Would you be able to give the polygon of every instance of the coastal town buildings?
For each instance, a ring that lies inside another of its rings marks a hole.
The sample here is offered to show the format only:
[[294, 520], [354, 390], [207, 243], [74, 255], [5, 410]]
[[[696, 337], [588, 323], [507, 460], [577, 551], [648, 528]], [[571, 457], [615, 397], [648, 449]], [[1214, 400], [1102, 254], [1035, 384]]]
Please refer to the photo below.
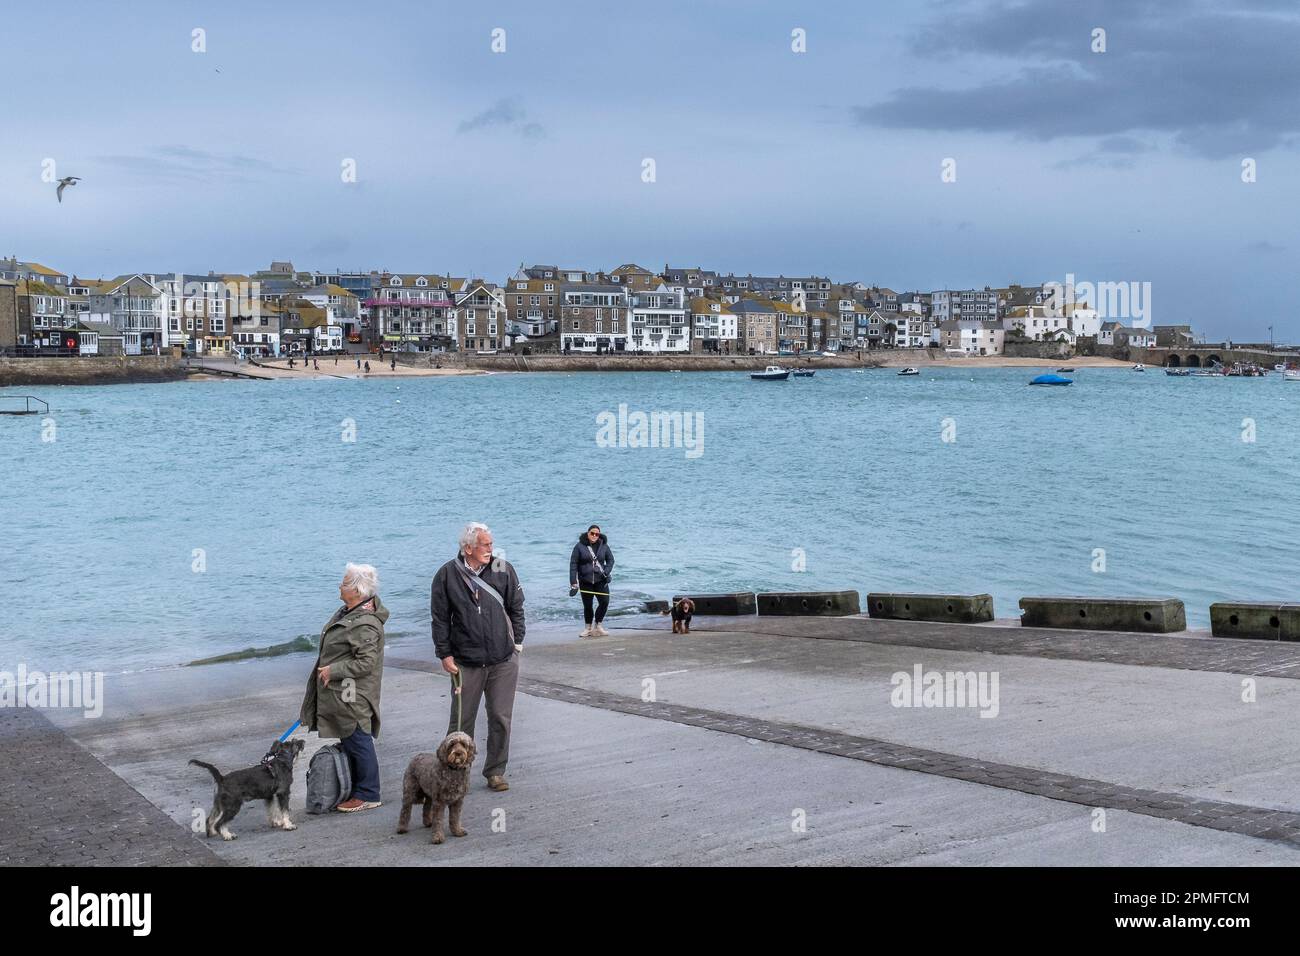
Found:
[[[466, 280], [436, 273], [381, 273], [370, 297], [365, 302], [374, 336], [374, 345], [401, 351], [445, 351], [458, 345], [454, 312], [456, 307], [455, 292], [464, 286]], [[316, 305], [328, 314], [328, 303], [319, 302], [320, 296], [316, 292]], [[349, 341], [358, 341], [351, 336], [361, 334], [357, 324], [349, 335]], [[342, 328], [346, 324], [341, 318], [337, 323]]]
[[59, 347], [60, 334], [68, 325], [66, 288], [60, 289], [36, 279], [22, 279], [17, 282], [17, 303], [18, 319], [17, 338], [19, 344], [32, 344], [47, 347]]
[[998, 355], [1003, 353], [1006, 330], [995, 320], [948, 320], [937, 324], [938, 343], [946, 352], [970, 355]]
[[299, 291], [298, 298], [325, 310], [328, 324], [341, 326], [345, 339], [354, 342], [361, 342], [360, 311], [360, 304], [357, 296], [347, 289], [331, 283], [320, 285], [314, 285]]
[[493, 352], [498, 351], [753, 354], [794, 354], [940, 347], [965, 354], [1001, 354], [1008, 343], [1053, 342], [1081, 349], [1192, 345], [1196, 339], [1189, 325], [1167, 325], [1148, 330], [1106, 321], [1087, 301], [1076, 301], [1074, 287], [1051, 283], [979, 288], [901, 291], [860, 280], [836, 282], [826, 277], [741, 274], [665, 264], [659, 273], [630, 261], [608, 270], [523, 263], [503, 284], [436, 272], [398, 273], [377, 269], [302, 271], [284, 259], [249, 274], [137, 272], [102, 280], [79, 277], [15, 256], [0, 259], [0, 283], [13, 307], [11, 316], [0, 317], [0, 348], [44, 351], [50, 354], [156, 354], [168, 350], [197, 356], [314, 354], [331, 351]]
[[1069, 331], [1069, 318], [1061, 312], [1047, 305], [1029, 305], [1010, 308], [1000, 324], [1007, 331], [1017, 331], [1026, 338], [1036, 341], [1041, 341], [1055, 339], [1060, 331]]
[[629, 347], [631, 298], [625, 286], [611, 282], [599, 283], [564, 283], [559, 316], [560, 329], [559, 334], [560, 351], [567, 353], [604, 353], [625, 351]]
[[174, 273], [142, 273], [143, 277], [158, 289], [162, 297], [162, 306], [166, 319], [161, 346], [166, 347], [180, 345], [190, 354], [201, 355], [207, 354], [220, 355], [227, 354], [231, 343], [225, 284], [223, 279], [215, 274], [197, 275]]
[[[561, 296], [561, 284], [554, 269], [542, 269], [550, 275], [535, 277], [522, 267], [507, 282], [505, 288], [505, 299], [508, 316], [507, 320], [510, 334], [528, 339], [537, 339], [557, 332], [557, 304]], [[566, 284], [579, 287], [586, 283], [585, 272], [579, 279]]]
[[1155, 325], [1151, 330], [1156, 336], [1157, 347], [1165, 347], [1182, 348], [1192, 346], [1196, 341], [1190, 325]]
[[756, 297], [742, 296], [730, 305], [737, 318], [737, 336], [742, 352], [746, 354], [766, 354], [778, 352], [778, 312], [771, 301]]
[[627, 289], [630, 295], [655, 289], [663, 283], [662, 279], [650, 271], [633, 263], [621, 265], [608, 274], [608, 281]]
[[231, 305], [229, 315], [233, 347], [247, 356], [258, 357], [275, 357], [280, 355], [282, 347], [281, 341], [283, 308], [279, 303], [263, 302], [255, 298], [236, 298]]
[[269, 303], [267, 307], [280, 313], [280, 338], [281, 354], [292, 356], [301, 356], [343, 350], [343, 331], [342, 326], [330, 323], [326, 310], [302, 299], [286, 299], [276, 303]]
[[955, 319], [996, 320], [998, 316], [998, 292], [987, 287], [982, 289], [948, 290], [937, 290], [930, 293], [931, 307], [931, 315], [935, 322], [940, 323]]
[[1157, 333], [1151, 329], [1143, 329], [1127, 327], [1116, 321], [1101, 322], [1097, 340], [1100, 345], [1120, 347], [1130, 347], [1153, 348], [1157, 346], [1158, 338]]
[[693, 299], [703, 297], [720, 288], [717, 273], [700, 267], [690, 268], [674, 268], [666, 265], [661, 275], [665, 284], [671, 289], [682, 292], [689, 299]]
[[0, 280], [18, 281], [22, 280], [37, 281], [64, 291], [70, 279], [69, 275], [35, 262], [23, 261], [11, 257], [7, 259], [0, 259]]
[[637, 352], [651, 353], [672, 352], [689, 352], [691, 346], [690, 309], [683, 293], [670, 288], [661, 281], [653, 290], [635, 293], [630, 296], [628, 347]]
[[691, 352], [735, 354], [739, 348], [737, 318], [730, 304], [719, 299], [700, 296], [691, 299]]
[[14, 279], [0, 278], [0, 354], [15, 350], [18, 344], [17, 291], [17, 283]]
[[450, 316], [449, 329], [456, 348], [474, 351], [497, 351], [508, 345], [507, 311], [504, 288], [482, 279], [468, 279], [452, 285], [452, 298], [453, 306]]
[[89, 323], [108, 327], [122, 336], [124, 354], [131, 355], [159, 353], [166, 343], [167, 314], [165, 299], [159, 287], [139, 273], [120, 276], [101, 284], [90, 292], [87, 319]]

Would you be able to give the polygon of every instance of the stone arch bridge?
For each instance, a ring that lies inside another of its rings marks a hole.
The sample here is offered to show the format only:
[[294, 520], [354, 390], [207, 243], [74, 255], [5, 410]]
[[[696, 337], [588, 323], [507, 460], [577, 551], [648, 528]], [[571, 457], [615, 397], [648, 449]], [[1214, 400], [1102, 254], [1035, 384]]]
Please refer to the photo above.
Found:
[[1218, 364], [1230, 366], [1236, 363], [1251, 363], [1271, 368], [1276, 364], [1300, 365], [1300, 351], [1260, 346], [1199, 346], [1181, 347], [1129, 348], [1130, 360], [1148, 365], [1172, 367], [1206, 367]]

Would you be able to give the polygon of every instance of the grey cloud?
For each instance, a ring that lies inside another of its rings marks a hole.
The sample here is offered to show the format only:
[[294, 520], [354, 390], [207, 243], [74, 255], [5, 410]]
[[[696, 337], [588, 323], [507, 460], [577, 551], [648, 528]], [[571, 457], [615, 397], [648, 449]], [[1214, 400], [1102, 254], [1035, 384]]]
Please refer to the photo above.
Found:
[[498, 101], [488, 108], [472, 117], [461, 122], [458, 126], [458, 133], [464, 133], [496, 128], [509, 129], [528, 139], [538, 139], [544, 137], [545, 129], [540, 123], [529, 121], [525, 110], [514, 100], [506, 98]]
[[[932, 64], [965, 56], [997, 64], [998, 76], [953, 89], [915, 84], [894, 90], [880, 103], [852, 108], [852, 117], [859, 125], [886, 128], [1001, 133], [1043, 141], [1072, 137], [1104, 138], [1113, 144], [1100, 152], [1136, 155], [1134, 133], [1156, 134], [1181, 149], [1205, 157], [1245, 155], [1288, 144], [1300, 131], [1300, 112], [1293, 107], [1300, 90], [1300, 17], [1294, 8], [1265, 0], [1244, 0], [1230, 8], [1212, 7], [1195, 0], [1092, 0], [1068, 7], [1048, 0], [1031, 0], [1022, 4], [940, 4], [940, 16], [911, 37], [911, 49]], [[1094, 26], [1107, 30], [1107, 53], [1092, 53], [1089, 47]]]
[[1256, 240], [1247, 244], [1246, 248], [1248, 252], [1259, 254], [1277, 254], [1285, 251], [1286, 246], [1267, 240]]
[[176, 182], [210, 181], [217, 178], [245, 182], [269, 176], [293, 175], [294, 171], [256, 157], [237, 154], [219, 154], [184, 146], [163, 146], [145, 155], [118, 154], [97, 156], [96, 161], [150, 178]]

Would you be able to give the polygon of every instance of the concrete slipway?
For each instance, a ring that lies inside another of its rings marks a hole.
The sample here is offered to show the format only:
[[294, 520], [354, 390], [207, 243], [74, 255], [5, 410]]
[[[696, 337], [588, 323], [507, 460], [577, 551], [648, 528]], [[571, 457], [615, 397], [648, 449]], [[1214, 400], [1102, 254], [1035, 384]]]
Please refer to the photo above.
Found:
[[[104, 716], [89, 720], [72, 711], [45, 712], [57, 726], [152, 805], [136, 814], [152, 832], [172, 826], [202, 861], [265, 865], [675, 865], [904, 864], [1295, 865], [1300, 862], [1300, 749], [1293, 729], [1300, 704], [1300, 647], [1264, 642], [853, 619], [700, 619], [689, 637], [656, 630], [616, 629], [610, 638], [579, 641], [566, 634], [530, 639], [523, 658], [507, 793], [488, 792], [477, 772], [464, 815], [469, 836], [432, 847], [423, 829], [395, 835], [403, 769], [412, 753], [435, 748], [447, 719], [449, 682], [433, 668], [433, 647], [411, 642], [388, 649], [383, 692], [383, 808], [355, 815], [308, 816], [302, 809], [306, 761], [320, 742], [313, 734], [296, 773], [293, 833], [270, 829], [260, 807], [247, 807], [232, 827], [240, 837], [230, 844], [189, 834], [192, 818], [210, 804], [211, 780], [185, 761], [194, 756], [229, 769], [253, 764], [295, 717], [312, 660], [308, 655], [107, 677]], [[64, 862], [120, 862], [126, 849], [64, 825], [56, 838], [39, 831], [68, 793], [49, 785], [0, 733], [0, 758], [19, 772], [33, 810], [0, 830], [23, 828], [24, 846], [54, 848]], [[902, 708], [891, 704], [891, 676], [921, 669], [998, 674], [998, 716], [981, 718], [978, 708]], [[78, 776], [102, 793], [95, 766]], [[1242, 701], [1245, 677], [1254, 677], [1255, 701]], [[4, 863], [51, 863], [10, 853]], [[647, 678], [654, 681], [654, 701], [642, 700]], [[1098, 832], [1096, 807], [1106, 808], [1104, 832]]]

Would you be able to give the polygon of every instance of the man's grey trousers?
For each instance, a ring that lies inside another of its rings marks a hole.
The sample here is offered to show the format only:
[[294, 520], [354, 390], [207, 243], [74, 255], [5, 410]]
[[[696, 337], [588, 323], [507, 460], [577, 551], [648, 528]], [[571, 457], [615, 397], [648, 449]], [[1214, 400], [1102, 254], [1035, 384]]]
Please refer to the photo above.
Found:
[[[519, 671], [520, 652], [516, 651], [509, 660], [484, 667], [475, 667], [457, 663], [462, 676], [461, 698], [462, 716], [461, 730], [473, 737], [480, 701], [485, 698], [488, 721], [488, 736], [485, 762], [482, 773], [484, 777], [504, 775], [509, 755], [509, 745], [513, 707]], [[453, 692], [447, 733], [457, 730], [457, 700]]]

